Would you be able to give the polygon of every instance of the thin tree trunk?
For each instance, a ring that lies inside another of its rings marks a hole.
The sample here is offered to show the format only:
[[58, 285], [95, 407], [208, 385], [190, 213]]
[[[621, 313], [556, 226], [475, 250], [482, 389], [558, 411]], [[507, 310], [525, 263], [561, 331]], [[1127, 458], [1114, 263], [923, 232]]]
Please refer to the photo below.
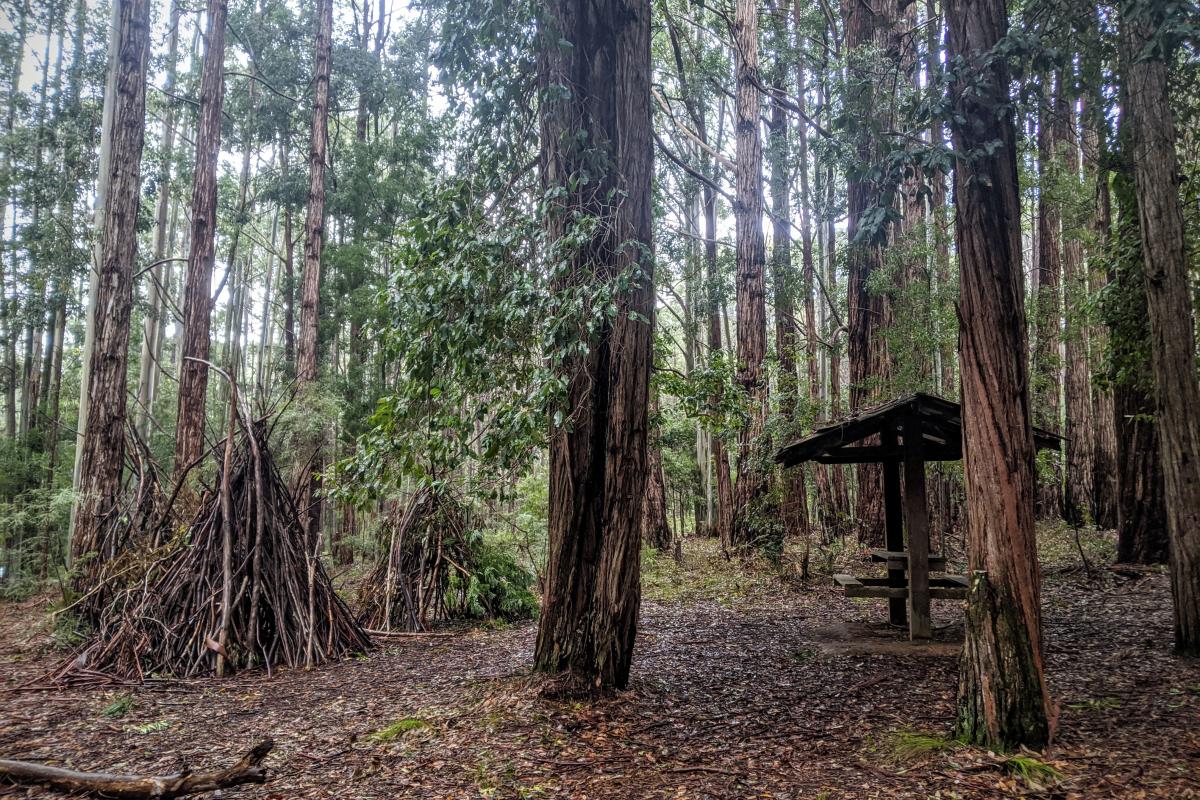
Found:
[[221, 139], [227, 0], [208, 0], [206, 44], [202, 68], [191, 215], [191, 229], [186, 283], [184, 294], [178, 409], [176, 425], [175, 470], [178, 475], [201, 457], [204, 449], [204, 440], [210, 347], [211, 285], [215, 256], [215, 237], [217, 222], [217, 167]]
[[[5, 433], [10, 439], [17, 435], [16, 365], [15, 352], [15, 297], [5, 299], [4, 253], [0, 253], [0, 320], [3, 324], [4, 349]], [[21, 5], [16, 24], [16, 37], [9, 72], [11, 80], [7, 98], [7, 111], [4, 130], [6, 140], [11, 141], [15, 123], [29, 22], [30, 0], [24, 0]], [[2, 173], [3, 184], [0, 188], [0, 229], [4, 223], [7, 201], [13, 184], [11, 147], [6, 147], [4, 151]], [[12, 254], [14, 291], [17, 273], [15, 240], [9, 248]], [[14, 202], [12, 211], [15, 219], [16, 211]]]
[[[547, 217], [547, 239], [553, 244], [571, 233], [575, 213], [604, 220], [588, 241], [566, 253], [569, 273], [559, 279], [561, 287], [585, 280], [611, 282], [632, 269], [639, 276], [629, 290], [616, 296], [618, 312], [604, 320], [586, 353], [567, 357], [566, 423], [551, 430], [549, 544], [544, 600], [535, 651], [535, 669], [564, 675], [572, 689], [592, 691], [627, 685], [640, 600], [639, 571], [642, 506], [639, 501], [645, 487], [647, 412], [655, 309], [653, 261], [642, 256], [652, 247], [651, 183], [653, 172], [650, 101], [650, 4], [648, 0], [554, 0], [542, 18], [539, 68], [541, 88], [571, 84], [572, 93], [547, 93], [540, 107], [543, 187], [558, 190]], [[593, 178], [587, 186], [576, 185], [573, 177], [586, 167]]]
[[[796, 357], [802, 345], [796, 323], [795, 296], [796, 283], [791, 258], [791, 217], [790, 196], [791, 182], [788, 166], [788, 126], [784, 108], [778, 103], [772, 103], [769, 124], [770, 187], [772, 218], [772, 246], [771, 261], [776, 349], [779, 370], [778, 387], [779, 395], [778, 408], [784, 431], [792, 431], [797, 413], [799, 387]], [[778, 476], [779, 513], [784, 540], [808, 542], [810, 530], [804, 467], [783, 470]], [[777, 89], [783, 91], [783, 67], [779, 65], [774, 82]], [[811, 268], [811, 236], [803, 242], [808, 255], [807, 267]], [[783, 542], [768, 542], [770, 547], [782, 549]]]
[[318, 24], [315, 47], [314, 76], [314, 98], [309, 159], [310, 181], [305, 229], [305, 249], [299, 337], [297, 352], [297, 378], [301, 385], [312, 384], [317, 378], [318, 323], [321, 256], [325, 233], [325, 173], [328, 136], [330, 61], [332, 26], [332, 0], [321, 0], [318, 9]]
[[[136, 427], [142, 437], [146, 439], [157, 394], [161, 369], [162, 341], [161, 337], [166, 309], [166, 286], [164, 280], [168, 265], [161, 265], [151, 270], [150, 293], [150, 309], [144, 321], [137, 402]], [[169, 103], [165, 112], [161, 159], [157, 185], [158, 196], [155, 214], [155, 224], [152, 257], [156, 263], [167, 258], [168, 233], [171, 222], [168, 218], [171, 200], [171, 173], [175, 136], [175, 104]], [[176, 89], [179, 27], [181, 22], [181, 9], [179, 0], [171, 0], [165, 85], [164, 91], [168, 96], [174, 94]]]
[[[302, 280], [300, 326], [296, 357], [298, 385], [303, 389], [315, 386], [318, 373], [317, 361], [321, 259], [325, 233], [325, 186], [326, 152], [328, 140], [329, 94], [332, 25], [332, 0], [321, 0], [317, 8], [317, 28], [314, 51], [314, 99], [312, 116], [309, 161], [310, 179], [305, 230], [304, 266]], [[302, 467], [311, 471], [299, 498], [299, 505], [305, 524], [311, 551], [315, 552], [322, 516], [322, 504], [317, 496], [317, 474], [323, 467], [320, 441], [312, 443], [311, 457], [302, 462]]]
[[1149, 50], [1148, 45], [1162, 35], [1161, 29], [1167, 22], [1165, 4], [1128, 1], [1121, 4], [1121, 34], [1125, 51], [1128, 108], [1133, 136], [1132, 156], [1142, 238], [1152, 360], [1156, 389], [1156, 415], [1162, 457], [1170, 548], [1170, 575], [1174, 601], [1175, 643], [1178, 652], [1200, 657], [1200, 386], [1196, 374], [1194, 323], [1186, 236], [1180, 196], [1180, 176], [1176, 153], [1176, 130], [1168, 86], [1168, 58]]
[[1028, 374], [1016, 140], [1008, 89], [1010, 81], [1006, 60], [990, 57], [1007, 32], [1007, 9], [1003, 0], [946, 0], [950, 62], [963, 61], [951, 90], [955, 153], [956, 240], [961, 261], [960, 296], [960, 362], [970, 583], [958, 697], [958, 733], [974, 743], [1006, 749], [1020, 745], [1039, 747], [1049, 741], [1051, 706], [1043, 670], [1038, 569], [1034, 525], [1035, 471]]
[[[1061, 295], [1061, 266], [1062, 262], [1060, 198], [1054, 197], [1054, 189], [1061, 171], [1057, 159], [1061, 128], [1056, 119], [1061, 111], [1062, 77], [1060, 72], [1053, 81], [1045, 80], [1038, 109], [1038, 135], [1039, 197], [1037, 223], [1036, 318], [1036, 344], [1033, 354], [1033, 377], [1035, 424], [1054, 432], [1061, 431], [1062, 360], [1060, 356], [1062, 304]], [[1056, 462], [1048, 475], [1039, 476], [1039, 515], [1050, 516], [1061, 513], [1063, 507], [1062, 478]]]

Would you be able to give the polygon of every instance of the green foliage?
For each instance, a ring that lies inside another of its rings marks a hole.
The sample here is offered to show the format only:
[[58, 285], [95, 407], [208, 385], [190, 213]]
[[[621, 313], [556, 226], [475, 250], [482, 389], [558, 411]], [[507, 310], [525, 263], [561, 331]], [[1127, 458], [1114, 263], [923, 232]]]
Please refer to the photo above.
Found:
[[953, 751], [963, 746], [960, 741], [942, 736], [904, 730], [890, 732], [887, 738], [887, 747], [894, 760], [902, 762], [916, 761], [935, 754]]
[[134, 707], [134, 696], [128, 693], [121, 693], [114, 696], [111, 702], [101, 712], [101, 716], [112, 719], [123, 717]]
[[424, 719], [415, 717], [401, 719], [383, 728], [368, 735], [369, 740], [378, 743], [389, 743], [401, 738], [406, 734], [414, 731], [429, 728], [429, 722]]
[[468, 534], [470, 561], [467, 566], [468, 576], [454, 570], [449, 577], [448, 597], [455, 598], [449, 610], [452, 616], [474, 619], [515, 621], [533, 618], [538, 612], [538, 600], [533, 590], [535, 579], [532, 573], [520, 564], [512, 549], [478, 531]]

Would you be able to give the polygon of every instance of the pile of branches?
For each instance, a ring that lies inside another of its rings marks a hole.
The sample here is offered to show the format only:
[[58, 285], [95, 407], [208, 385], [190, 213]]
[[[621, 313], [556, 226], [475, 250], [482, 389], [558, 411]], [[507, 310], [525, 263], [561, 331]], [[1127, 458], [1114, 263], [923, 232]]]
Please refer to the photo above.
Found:
[[[151, 552], [138, 580], [126, 580], [101, 610], [90, 642], [52, 677], [70, 682], [83, 682], [101, 675], [139, 681], [150, 675], [185, 677], [216, 675], [248, 667], [309, 666], [369, 649], [371, 640], [336, 593], [315, 548], [306, 548], [306, 536], [294, 498], [268, 450], [269, 428], [263, 419], [252, 423], [239, 413], [240, 434], [231, 428], [228, 439], [213, 450], [219, 457], [216, 486], [203, 492], [191, 523], [169, 542]], [[163, 520], [161, 513], [139, 518]]]
[[451, 616], [447, 594], [453, 570], [467, 578], [471, 555], [468, 537], [470, 529], [467, 508], [448, 489], [424, 487], [417, 491], [399, 514], [395, 510], [386, 518], [383, 526], [384, 554], [364, 578], [359, 591], [360, 622], [367, 628], [384, 631], [426, 631], [432, 621], [447, 619]]

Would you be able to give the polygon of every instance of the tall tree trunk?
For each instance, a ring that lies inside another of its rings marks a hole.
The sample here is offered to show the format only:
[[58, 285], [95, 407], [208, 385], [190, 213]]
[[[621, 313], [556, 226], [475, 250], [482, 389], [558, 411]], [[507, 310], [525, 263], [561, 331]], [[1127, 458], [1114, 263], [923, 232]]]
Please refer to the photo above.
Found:
[[106, 312], [98, 314], [90, 361], [88, 423], [82, 442], [80, 497], [72, 546], [74, 562], [91, 555], [77, 589], [88, 590], [99, 566], [116, 555], [115, 541], [105, 530], [120, 512], [120, 491], [125, 445], [128, 343], [133, 295], [133, 274], [136, 258], [141, 159], [144, 139], [146, 70], [149, 53], [149, 0], [120, 0], [119, 46], [111, 134], [111, 171], [101, 242], [102, 259], [99, 265], [96, 304]]
[[[1089, 293], [1083, 241], [1077, 230], [1086, 228], [1089, 220], [1077, 216], [1069, 230], [1064, 226], [1063, 258], [1065, 379], [1064, 383], [1066, 454], [1064, 508], [1066, 520], [1081, 525], [1092, 512], [1095, 434], [1094, 428], [1089, 329], [1084, 311]], [[1081, 136], [1075, 122], [1074, 106], [1078, 93], [1064, 84], [1060, 87], [1058, 108], [1063, 117], [1061, 124], [1066, 134], [1057, 144], [1060, 169], [1072, 189], [1079, 185], [1081, 177]]]
[[[297, 381], [302, 390], [315, 387], [318, 373], [317, 363], [321, 260], [325, 234], [325, 176], [328, 139], [329, 95], [332, 25], [332, 0], [321, 0], [317, 8], [317, 28], [314, 51], [314, 96], [311, 127], [309, 162], [310, 179], [305, 230], [304, 266], [302, 280], [300, 324], [296, 358]], [[311, 550], [317, 545], [322, 515], [322, 505], [317, 495], [317, 474], [323, 467], [321, 449], [322, 432], [301, 465], [310, 472], [299, 499]]]
[[[631, 270], [638, 276], [631, 289], [617, 296], [618, 312], [605, 320], [592, 338], [587, 353], [567, 357], [566, 413], [571, 424], [553, 426], [550, 447], [549, 553], [543, 606], [534, 658], [537, 670], [562, 674], [573, 688], [593, 691], [627, 685], [640, 603], [639, 571], [642, 494], [645, 488], [648, 385], [652, 351], [654, 304], [653, 261], [642, 256], [652, 246], [651, 184], [653, 169], [650, 104], [650, 3], [646, 0], [559, 0], [549, 3], [540, 28], [540, 82], [543, 89], [571, 84], [572, 93], [548, 93], [540, 108], [543, 187], [558, 190], [547, 217], [547, 238], [552, 244], [571, 234], [575, 213], [602, 219], [589, 240], [563, 254], [570, 266], [557, 280], [562, 289], [586, 280], [609, 283]], [[574, 177], [586, 169], [593, 178], [587, 185], [576, 185]]]
[[[3, 373], [5, 398], [5, 433], [10, 438], [17, 436], [17, 401], [16, 397], [17, 371], [15, 352], [16, 320], [16, 297], [5, 299], [4, 254], [0, 252], [0, 322], [4, 323], [0, 331], [3, 335], [4, 355]], [[9, 67], [10, 83], [7, 95], [7, 108], [4, 130], [6, 140], [11, 142], [15, 124], [28, 29], [30, 0], [22, 0], [16, 24], [16, 37]], [[7, 202], [13, 183], [11, 146], [4, 148], [0, 190], [0, 228], [3, 227]], [[17, 273], [16, 266], [16, 248], [14, 240], [9, 249], [12, 254], [14, 293]], [[13, 212], [15, 219], [16, 211], [14, 203]]]
[[[708, 319], [708, 341], [710, 364], [722, 350], [722, 339], [720, 281], [716, 235], [716, 198], [714, 190], [706, 184], [702, 189], [703, 208], [705, 224], [705, 253]], [[710, 436], [712, 465], [715, 475], [717, 506], [717, 518], [714, 533], [723, 544], [729, 541], [733, 518], [733, 486], [728, 453], [724, 442], [718, 434], [714, 433]], [[714, 408], [721, 398], [712, 398]]]
[[1134, 0], [1121, 3], [1121, 34], [1125, 51], [1128, 108], [1132, 130], [1132, 157], [1142, 240], [1158, 427], [1163, 466], [1170, 549], [1170, 575], [1174, 600], [1175, 644], [1178, 652], [1200, 657], [1200, 386], [1196, 374], [1194, 325], [1186, 240], [1180, 195], [1180, 177], [1175, 148], [1176, 132], [1168, 85], [1168, 58], [1148, 46], [1160, 38], [1166, 23], [1166, 4]]
[[[1093, 448], [1092, 515], [1098, 527], [1107, 530], [1117, 527], [1118, 468], [1116, 418], [1113, 387], [1105, 383], [1093, 387], [1093, 415], [1095, 439]], [[1107, 253], [1112, 240], [1109, 189], [1109, 173], [1100, 154], [1105, 147], [1100, 133], [1103, 123], [1093, 126], [1091, 120], [1094, 114], [1085, 105], [1084, 122], [1084, 169], [1091, 172], [1096, 186], [1091, 226], [1096, 244], [1094, 257]], [[1107, 354], [1110, 333], [1107, 326], [1097, 324], [1089, 330], [1092, 361], [1098, 372]], [[1089, 262], [1089, 290], [1094, 296], [1107, 280], [1098, 269], [1092, 269]]]
[[221, 139], [227, 0], [208, 0], [206, 42], [201, 79], [188, 263], [184, 294], [178, 410], [176, 425], [175, 470], [178, 475], [201, 457], [204, 449], [204, 440], [210, 347], [211, 286], [215, 257], [215, 236], [217, 224], [217, 167]]
[[[849, 239], [847, 296], [848, 300], [849, 390], [850, 411], [854, 413], [881, 401], [890, 370], [890, 360], [884, 334], [890, 320], [890, 297], [870, 286], [874, 276], [883, 271], [883, 245], [888, 236], [884, 225], [870, 231], [863, 228], [864, 214], [882, 204], [882, 187], [872, 178], [860, 175], [856, 167], [847, 182], [847, 234]], [[879, 53], [888, 54], [898, 6], [883, 0], [844, 3], [846, 45], [851, 62], [847, 103], [853, 118], [851, 132], [857, 166], [865, 170], [881, 160], [871, 120], [881, 114], [884, 94], [872, 75]], [[881, 547], [884, 539], [884, 514], [881, 466], [867, 464], [857, 466], [858, 488], [856, 512], [860, 542]], [[864, 67], [869, 62], [871, 73]]]
[[1008, 30], [1005, 0], [947, 0], [948, 57], [965, 63], [951, 89], [953, 135], [955, 150], [956, 243], [960, 257], [960, 362], [970, 582], [964, 646], [960, 662], [957, 732], [972, 742], [994, 747], [1043, 746], [1049, 738], [1051, 706], [1043, 670], [1038, 570], [1034, 526], [1035, 470], [1028, 376], [1016, 138], [1008, 89], [1010, 81], [1006, 60], [991, 57]]
[[[167, 287], [163, 281], [167, 272], [166, 265], [159, 265], [150, 271], [150, 309], [144, 320], [136, 414], [136, 427], [143, 439], [147, 436], [159, 385], [161, 366], [163, 318], [166, 313]], [[172, 102], [167, 107], [164, 120], [161, 159], [157, 184], [158, 195], [156, 208], [152, 258], [156, 262], [162, 262], [167, 256], [168, 233], [171, 222], [168, 218], [171, 200], [171, 173], [175, 136], [175, 106]], [[180, 0], [171, 0], [164, 93], [169, 96], [175, 93], [177, 75], [178, 41], [181, 18]]]
[[[1061, 295], [1061, 198], [1054, 196], [1061, 171], [1057, 158], [1061, 129], [1057, 116], [1061, 113], [1062, 77], [1060, 72], [1053, 81], [1045, 80], [1038, 109], [1038, 134], [1039, 198], [1037, 224], [1036, 315], [1036, 344], [1033, 355], [1033, 375], [1035, 422], [1040, 426], [1054, 432], [1061, 430], [1062, 361], [1060, 356], [1062, 304]], [[1048, 475], [1039, 476], [1039, 515], [1050, 516], [1061, 513], [1063, 505], [1061, 472], [1056, 462]]]
[[[90, 407], [91, 367], [96, 335], [97, 302], [100, 294], [99, 274], [104, 258], [102, 237], [95, 237], [91, 250], [93, 268], [88, 271], [87, 300], [76, 431], [76, 444], [72, 480], [75, 496], [70, 515], [67, 555], [69, 567], [77, 548], [77, 524], [82, 498], [82, 464]], [[109, 38], [107, 50], [108, 61], [104, 99], [102, 110], [100, 147], [97, 163], [95, 206], [93, 217], [96, 230], [102, 231], [106, 228], [109, 206], [110, 184], [113, 177], [112, 158], [113, 150], [114, 116], [118, 100], [117, 84], [122, 65], [121, 61], [123, 26], [121, 16], [124, 4], [116, 2], [110, 4]]]
[[[1109, 254], [1112, 241], [1112, 224], [1106, 107], [1104, 96], [1103, 61], [1098, 21], [1100, 10], [1088, 12], [1083, 37], [1080, 64], [1080, 83], [1082, 88], [1080, 149], [1085, 177], [1094, 183], [1094, 193], [1091, 202], [1089, 227], [1092, 234], [1092, 245], [1088, 252], [1088, 290], [1095, 296], [1108, 279], [1098, 264]], [[1112, 386], [1106, 381], [1093, 386], [1093, 441], [1092, 514], [1098, 527], [1108, 530], [1117, 527], [1118, 470], [1116, 421]], [[1109, 330], [1105, 324], [1093, 324], [1088, 331], [1093, 372], [1104, 373], [1109, 345]]]
[[[284, 317], [283, 324], [285, 363], [293, 375], [296, 367], [296, 323], [295, 306], [296, 286], [294, 264], [294, 236], [292, 210], [290, 206], [284, 205], [282, 209], [283, 219], [283, 278], [282, 285]], [[290, 168], [290, 157], [287, 132], [281, 134], [281, 176], [286, 182]]]
[[736, 82], [736, 187], [735, 196], [737, 344], [737, 381], [744, 394], [748, 418], [739, 433], [738, 476], [735, 489], [734, 517], [729, 544], [737, 549], [756, 542], [767, 527], [762, 517], [767, 511], [760, 507], [769, 490], [769, 474], [760, 461], [766, 422], [768, 386], [764, 366], [766, 351], [765, 250], [763, 233], [762, 150], [760, 131], [760, 101], [758, 55], [758, 10], [756, 0], [737, 0], [734, 26]]
[[658, 427], [658, 401], [652, 389], [649, 412], [652, 428], [648, 435], [646, 488], [643, 495], [642, 534], [642, 541], [662, 553], [670, 553], [673, 539], [667, 516], [666, 486], [663, 471], [660, 437]]
[[318, 374], [317, 363], [321, 257], [325, 234], [325, 175], [328, 134], [330, 62], [332, 27], [332, 0], [321, 0], [318, 9], [318, 25], [315, 47], [314, 70], [314, 98], [309, 158], [310, 180], [305, 228], [305, 245], [301, 297], [300, 327], [297, 348], [297, 378], [301, 386], [315, 382]]

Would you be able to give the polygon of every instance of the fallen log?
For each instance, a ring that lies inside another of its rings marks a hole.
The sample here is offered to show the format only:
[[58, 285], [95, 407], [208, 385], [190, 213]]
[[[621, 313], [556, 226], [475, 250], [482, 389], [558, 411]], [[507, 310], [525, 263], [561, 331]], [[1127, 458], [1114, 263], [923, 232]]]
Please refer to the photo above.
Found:
[[27, 762], [0, 759], [0, 779], [18, 785], [36, 785], [68, 793], [84, 793], [95, 797], [137, 800], [168, 800], [245, 784], [261, 784], [267, 780], [267, 771], [262, 762], [274, 747], [272, 739], [266, 739], [253, 747], [243, 758], [229, 768], [206, 773], [192, 773], [187, 767], [177, 774], [165, 776], [137, 776], [82, 772]]

